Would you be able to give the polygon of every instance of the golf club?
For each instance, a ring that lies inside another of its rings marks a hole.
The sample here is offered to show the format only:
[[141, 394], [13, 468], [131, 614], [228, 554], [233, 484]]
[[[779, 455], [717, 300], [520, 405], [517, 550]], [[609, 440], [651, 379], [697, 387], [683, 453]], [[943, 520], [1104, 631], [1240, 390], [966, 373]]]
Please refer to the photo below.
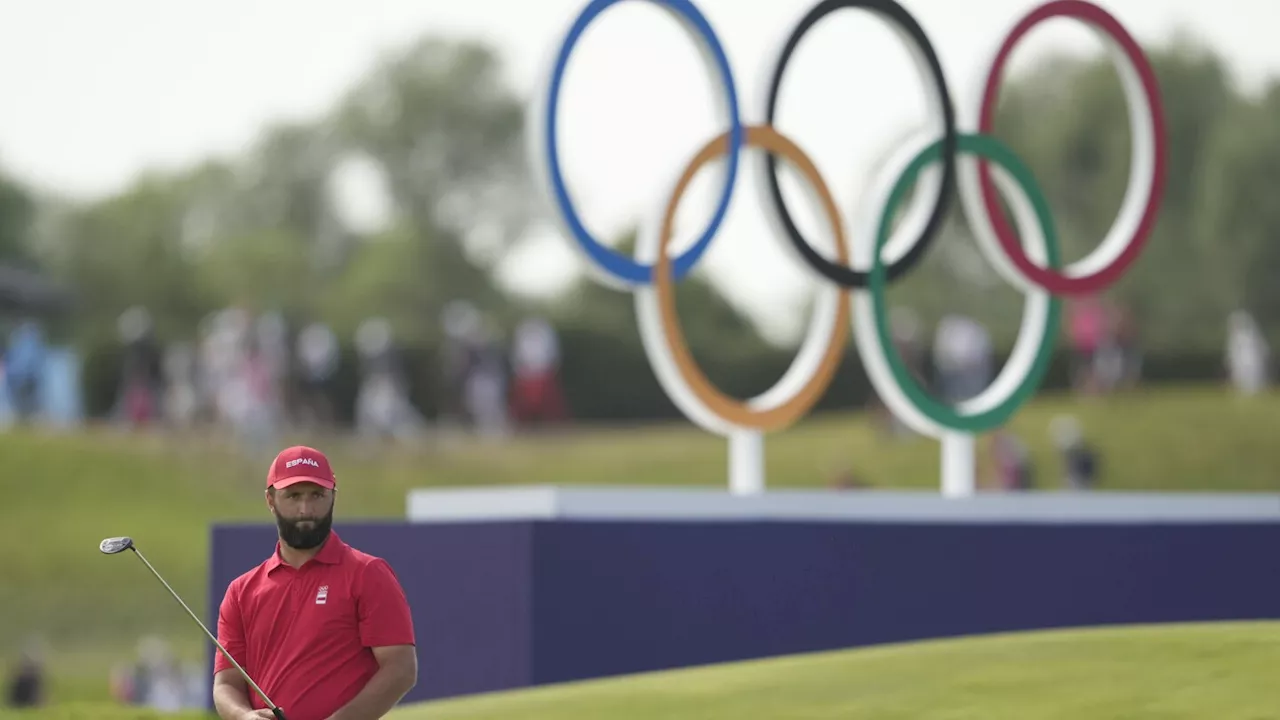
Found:
[[271, 701], [265, 693], [252, 679], [244, 669], [219, 642], [187, 605], [136, 547], [131, 537], [115, 537], [102, 540], [99, 547], [101, 552], [108, 555], [114, 555], [131, 549], [151, 572], [165, 587], [173, 597], [187, 612], [223, 654], [241, 674], [249, 685], [254, 689], [274, 714], [278, 720], [287, 720], [282, 710]]

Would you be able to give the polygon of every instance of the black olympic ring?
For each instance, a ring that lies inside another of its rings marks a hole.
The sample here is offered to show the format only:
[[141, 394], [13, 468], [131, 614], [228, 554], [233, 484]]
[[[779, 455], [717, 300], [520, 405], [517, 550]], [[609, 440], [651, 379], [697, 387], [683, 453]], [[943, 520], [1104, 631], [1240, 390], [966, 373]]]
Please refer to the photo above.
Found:
[[[932, 44], [915, 18], [895, 0], [823, 0], [800, 21], [785, 44], [770, 80], [765, 123], [773, 126], [782, 78], [787, 65], [800, 41], [811, 28], [828, 15], [840, 9], [864, 9], [875, 13], [904, 31], [921, 53], [936, 85], [943, 123], [941, 153], [942, 175], [933, 209], [919, 237], [902, 257], [886, 266], [887, 280], [894, 281], [917, 265], [941, 230], [952, 202], [952, 194], [956, 187], [956, 162], [958, 143], [955, 112], [940, 61]], [[868, 286], [870, 273], [831, 262], [818, 253], [797, 227], [782, 195], [778, 177], [778, 158], [769, 152], [766, 161], [769, 196], [786, 237], [805, 262], [834, 283], [847, 288], [864, 288]]]

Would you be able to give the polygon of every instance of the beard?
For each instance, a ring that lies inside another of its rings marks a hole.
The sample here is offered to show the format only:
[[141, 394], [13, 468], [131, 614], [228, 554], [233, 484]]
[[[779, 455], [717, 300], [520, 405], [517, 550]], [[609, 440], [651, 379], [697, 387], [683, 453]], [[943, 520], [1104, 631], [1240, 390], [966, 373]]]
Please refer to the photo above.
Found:
[[[300, 550], [314, 549], [322, 544], [330, 534], [333, 515], [332, 507], [324, 517], [306, 520], [288, 520], [276, 512], [276, 520], [281, 541], [292, 548]], [[299, 527], [299, 523], [309, 521], [311, 525], [305, 528]]]

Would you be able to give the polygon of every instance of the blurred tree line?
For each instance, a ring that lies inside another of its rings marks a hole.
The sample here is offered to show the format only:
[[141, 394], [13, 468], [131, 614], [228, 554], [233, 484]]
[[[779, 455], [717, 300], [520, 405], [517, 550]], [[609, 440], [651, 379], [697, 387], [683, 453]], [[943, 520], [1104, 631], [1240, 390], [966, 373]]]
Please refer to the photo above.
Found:
[[[386, 56], [327, 113], [315, 120], [266, 128], [257, 144], [239, 157], [209, 159], [193, 168], [148, 174], [115, 195], [79, 204], [34, 195], [14, 177], [0, 178], [0, 264], [37, 267], [76, 292], [77, 304], [55, 330], [86, 353], [89, 396], [104, 399], [112, 390], [117, 317], [133, 304], [148, 307], [163, 340], [192, 340], [207, 313], [234, 304], [282, 311], [295, 323], [326, 320], [348, 345], [358, 322], [372, 314], [386, 315], [411, 351], [422, 387], [429, 387], [441, 308], [450, 300], [467, 299], [508, 328], [527, 313], [545, 313], [561, 331], [566, 390], [576, 417], [622, 419], [676, 414], [661, 392], [641, 348], [631, 297], [582, 279], [569, 293], [538, 305], [508, 296], [494, 281], [494, 268], [538, 214], [524, 160], [522, 102], [503, 84], [497, 57], [482, 45], [429, 37]], [[1221, 56], [1184, 39], [1149, 50], [1164, 93], [1170, 144], [1168, 184], [1159, 225], [1141, 260], [1112, 293], [1137, 313], [1150, 377], [1175, 380], [1218, 375], [1226, 314], [1236, 308], [1249, 309], [1275, 344], [1280, 325], [1280, 244], [1280, 205], [1271, 199], [1280, 189], [1280, 81], [1253, 98], [1238, 91]], [[1084, 256], [1114, 220], [1128, 177], [1128, 113], [1115, 72], [1106, 60], [1052, 57], [1005, 85], [997, 132], [1025, 158], [1049, 196], [1070, 260]], [[694, 353], [726, 391], [744, 394], [761, 391], [787, 367], [793, 350], [769, 345], [749, 320], [704, 279], [696, 275], [679, 286], [681, 313]], [[929, 328], [944, 310], [961, 307], [989, 321], [1002, 348], [1010, 345], [1021, 301], [975, 255], [972, 244], [941, 239], [917, 274], [893, 293], [894, 302], [913, 305]], [[391, 225], [371, 231], [347, 221], [333, 197], [334, 177], [355, 162], [380, 168], [391, 207]], [[826, 407], [846, 406], [866, 400], [869, 390], [852, 348]], [[957, 202], [947, 233], [966, 233]], [[1065, 383], [1065, 369], [1060, 362], [1048, 382]], [[431, 399], [424, 389], [418, 399], [430, 411]]]

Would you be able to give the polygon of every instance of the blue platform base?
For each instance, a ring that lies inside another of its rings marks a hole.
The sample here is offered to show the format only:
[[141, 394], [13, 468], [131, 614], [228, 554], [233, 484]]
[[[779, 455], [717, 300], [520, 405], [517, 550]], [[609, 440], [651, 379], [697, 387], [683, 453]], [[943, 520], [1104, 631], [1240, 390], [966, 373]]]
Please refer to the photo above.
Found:
[[[1111, 518], [1104, 522], [1002, 521], [596, 520], [572, 519], [339, 524], [338, 531], [353, 546], [387, 559], [399, 574], [412, 604], [420, 646], [421, 682], [406, 700], [423, 700], [620, 674], [928, 638], [1073, 626], [1280, 618], [1280, 519], [1133, 521]], [[276, 539], [274, 526], [214, 528], [210, 586], [211, 623], [228, 582], [269, 555]]]

